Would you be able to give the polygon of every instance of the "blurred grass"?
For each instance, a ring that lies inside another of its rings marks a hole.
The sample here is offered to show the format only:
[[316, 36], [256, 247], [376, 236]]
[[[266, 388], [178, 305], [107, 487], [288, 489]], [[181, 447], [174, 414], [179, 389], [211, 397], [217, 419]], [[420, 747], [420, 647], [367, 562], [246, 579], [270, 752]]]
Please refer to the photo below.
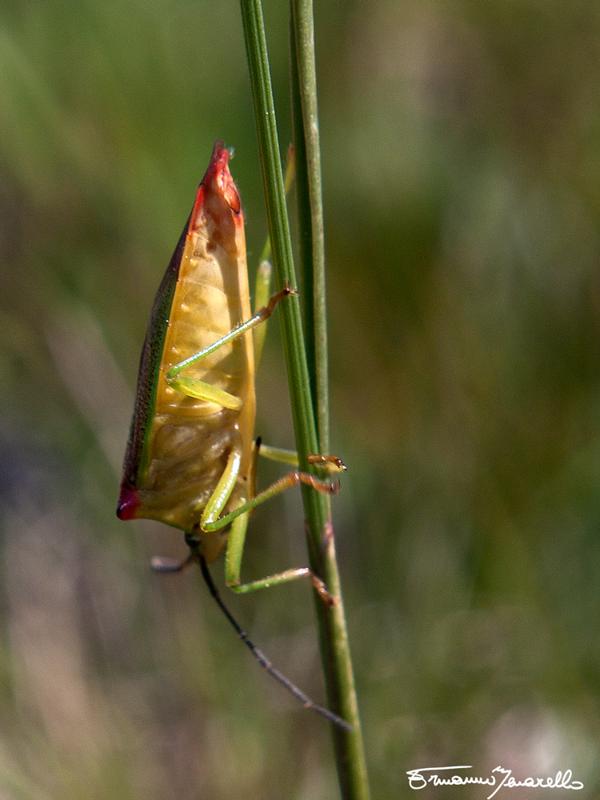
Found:
[[[407, 796], [404, 771], [415, 766], [472, 762], [483, 771], [501, 763], [525, 775], [572, 768], [591, 794], [598, 785], [600, 646], [595, 635], [600, 575], [599, 311], [600, 119], [595, 93], [600, 77], [598, 9], [586, 2], [381, 2], [318, 5], [317, 34], [331, 315], [332, 443], [352, 467], [336, 505], [336, 528], [375, 797]], [[149, 555], [183, 553], [179, 534], [149, 523], [125, 526], [113, 517], [141, 339], [154, 292], [183, 224], [215, 137], [237, 147], [233, 170], [246, 206], [250, 252], [257, 259], [265, 231], [251, 104], [237, 4], [112, 0], [106, 3], [4, 4], [0, 12], [1, 348], [2, 580], [0, 594], [0, 795], [4, 798], [227, 798], [244, 793], [264, 797], [320, 798], [335, 796], [327, 730], [267, 683], [226, 628], [194, 575], [163, 581], [148, 573]], [[322, 698], [308, 589], [290, 586], [231, 604], [260, 645], [304, 688]], [[300, 504], [288, 498], [256, 513], [248, 551], [248, 576], [305, 561]], [[273, 444], [290, 444], [289, 416], [275, 324], [260, 381], [259, 432]], [[266, 3], [281, 121], [288, 120], [285, 4]]]

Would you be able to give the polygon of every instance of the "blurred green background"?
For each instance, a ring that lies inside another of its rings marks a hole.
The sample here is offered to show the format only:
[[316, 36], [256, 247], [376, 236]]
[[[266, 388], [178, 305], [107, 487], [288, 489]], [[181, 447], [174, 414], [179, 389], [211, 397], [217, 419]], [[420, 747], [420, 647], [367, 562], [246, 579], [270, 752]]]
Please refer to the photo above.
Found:
[[[499, 763], [524, 776], [572, 768], [591, 798], [599, 787], [600, 381], [600, 113], [600, 12], [596, 3], [546, 0], [381, 0], [370, 2], [317, 3], [318, 56], [329, 274], [333, 447], [351, 466], [335, 508], [335, 525], [375, 799], [408, 797], [407, 768], [471, 763], [482, 776]], [[183, 225], [216, 137], [237, 148], [232, 170], [245, 202], [250, 263], [258, 257], [265, 233], [265, 217], [239, 10], [236, 3], [121, 0], [41, 3], [7, 0], [0, 11], [1, 415], [2, 571], [0, 594], [0, 797], [4, 800], [145, 800], [252, 797], [320, 800], [337, 796], [327, 723], [297, 707], [251, 660], [216, 610], [196, 574], [160, 579], [147, 569], [151, 554], [184, 555], [181, 534], [153, 523], [119, 523], [113, 515], [141, 343], [154, 292]], [[275, 663], [318, 699], [324, 698], [309, 589], [297, 584], [228, 603]], [[299, 498], [288, 496], [255, 513], [247, 550], [246, 577], [306, 562]], [[259, 433], [271, 444], [292, 445], [278, 324], [274, 324], [259, 384]], [[289, 141], [286, 3], [266, 3], [282, 141]], [[465, 789], [432, 791], [427, 797], [484, 798], [485, 791]]]

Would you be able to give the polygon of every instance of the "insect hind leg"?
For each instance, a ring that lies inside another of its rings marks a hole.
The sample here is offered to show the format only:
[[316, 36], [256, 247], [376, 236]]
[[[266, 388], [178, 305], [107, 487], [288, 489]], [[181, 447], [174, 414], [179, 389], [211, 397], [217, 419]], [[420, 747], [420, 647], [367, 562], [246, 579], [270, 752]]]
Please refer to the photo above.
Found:
[[249, 516], [249, 511], [240, 515], [232, 522], [228, 537], [225, 559], [225, 582], [227, 587], [238, 594], [245, 594], [280, 585], [302, 578], [309, 578], [315, 590], [323, 602], [329, 606], [335, 605], [335, 599], [328, 591], [324, 582], [308, 567], [291, 568], [261, 578], [246, 582], [241, 582], [241, 570]]

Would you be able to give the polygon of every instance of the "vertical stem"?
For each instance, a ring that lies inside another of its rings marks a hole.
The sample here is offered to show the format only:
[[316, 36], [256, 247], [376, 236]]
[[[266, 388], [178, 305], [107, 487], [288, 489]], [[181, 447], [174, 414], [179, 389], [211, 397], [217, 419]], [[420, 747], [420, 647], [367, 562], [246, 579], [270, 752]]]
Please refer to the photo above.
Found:
[[308, 364], [316, 413], [320, 452], [329, 452], [328, 354], [327, 346], [326, 282], [321, 167], [313, 9], [311, 0], [291, 0], [291, 51], [292, 107], [294, 123], [294, 134], [298, 168], [297, 190], [300, 238], [300, 253], [307, 297], [305, 314]]
[[[260, 0], [241, 0], [241, 6], [255, 112], [263, 181], [273, 259], [279, 287], [285, 284], [296, 288], [297, 282], [295, 274], [280, 155], [262, 11]], [[316, 431], [310, 396], [309, 379], [305, 355], [300, 306], [298, 296], [291, 296], [282, 304], [280, 317], [282, 321], [284, 349], [292, 398], [292, 411], [301, 468], [308, 471], [307, 454], [316, 451]]]
[[[336, 605], [327, 608], [318, 598], [315, 603], [319, 625], [321, 652], [330, 707], [354, 727], [350, 733], [332, 725], [337, 766], [342, 796], [346, 800], [368, 800], [369, 793], [361, 730], [353, 677], [328, 498], [304, 486], [303, 496], [310, 564], [313, 570], [324, 579], [330, 592], [336, 599]], [[269, 227], [275, 266], [279, 284], [297, 285], [295, 274], [281, 165], [261, 2], [257, 0], [240, 0], [255, 112]], [[302, 327], [301, 314], [298, 297], [293, 297], [281, 307], [282, 328], [296, 441], [301, 469], [308, 471], [307, 454], [318, 452], [318, 439]], [[308, 51], [303, 44], [303, 54], [296, 45], [299, 65], [306, 57], [314, 59], [308, 42]], [[321, 294], [320, 309], [323, 330], [325, 323], [324, 294]], [[326, 410], [327, 386], [321, 395]], [[312, 8], [306, 7], [301, 13], [308, 11], [312, 21]], [[322, 220], [317, 224], [322, 229]]]
[[[292, 10], [290, 17], [290, 84], [294, 150], [297, 168], [296, 177], [296, 194], [297, 202], [299, 267], [301, 278], [301, 288], [303, 295], [302, 309], [304, 325], [307, 362], [311, 385], [311, 395], [315, 417], [317, 413], [317, 386], [315, 340], [314, 336], [315, 326], [315, 309], [313, 299], [315, 295], [314, 276], [312, 267], [313, 245], [312, 223], [309, 182], [309, 178], [302, 112], [302, 101], [300, 95], [300, 79], [298, 73], [298, 61], [296, 47], [295, 27]], [[327, 448], [319, 435], [320, 444], [319, 451], [326, 452]]]

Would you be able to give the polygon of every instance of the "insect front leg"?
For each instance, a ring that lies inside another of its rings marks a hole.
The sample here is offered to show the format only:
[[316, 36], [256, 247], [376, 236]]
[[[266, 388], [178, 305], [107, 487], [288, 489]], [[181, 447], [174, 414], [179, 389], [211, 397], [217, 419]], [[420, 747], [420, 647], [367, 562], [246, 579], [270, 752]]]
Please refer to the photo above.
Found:
[[224, 345], [233, 341], [267, 320], [271, 315], [279, 302], [287, 296], [298, 293], [290, 287], [286, 285], [283, 289], [271, 296], [268, 302], [249, 319], [240, 323], [228, 333], [207, 347], [169, 368], [165, 376], [168, 384], [173, 388], [189, 396], [199, 399], [214, 402], [228, 409], [237, 410], [241, 408], [242, 402], [240, 398], [199, 379], [191, 378], [181, 374], [186, 369], [217, 350]]

